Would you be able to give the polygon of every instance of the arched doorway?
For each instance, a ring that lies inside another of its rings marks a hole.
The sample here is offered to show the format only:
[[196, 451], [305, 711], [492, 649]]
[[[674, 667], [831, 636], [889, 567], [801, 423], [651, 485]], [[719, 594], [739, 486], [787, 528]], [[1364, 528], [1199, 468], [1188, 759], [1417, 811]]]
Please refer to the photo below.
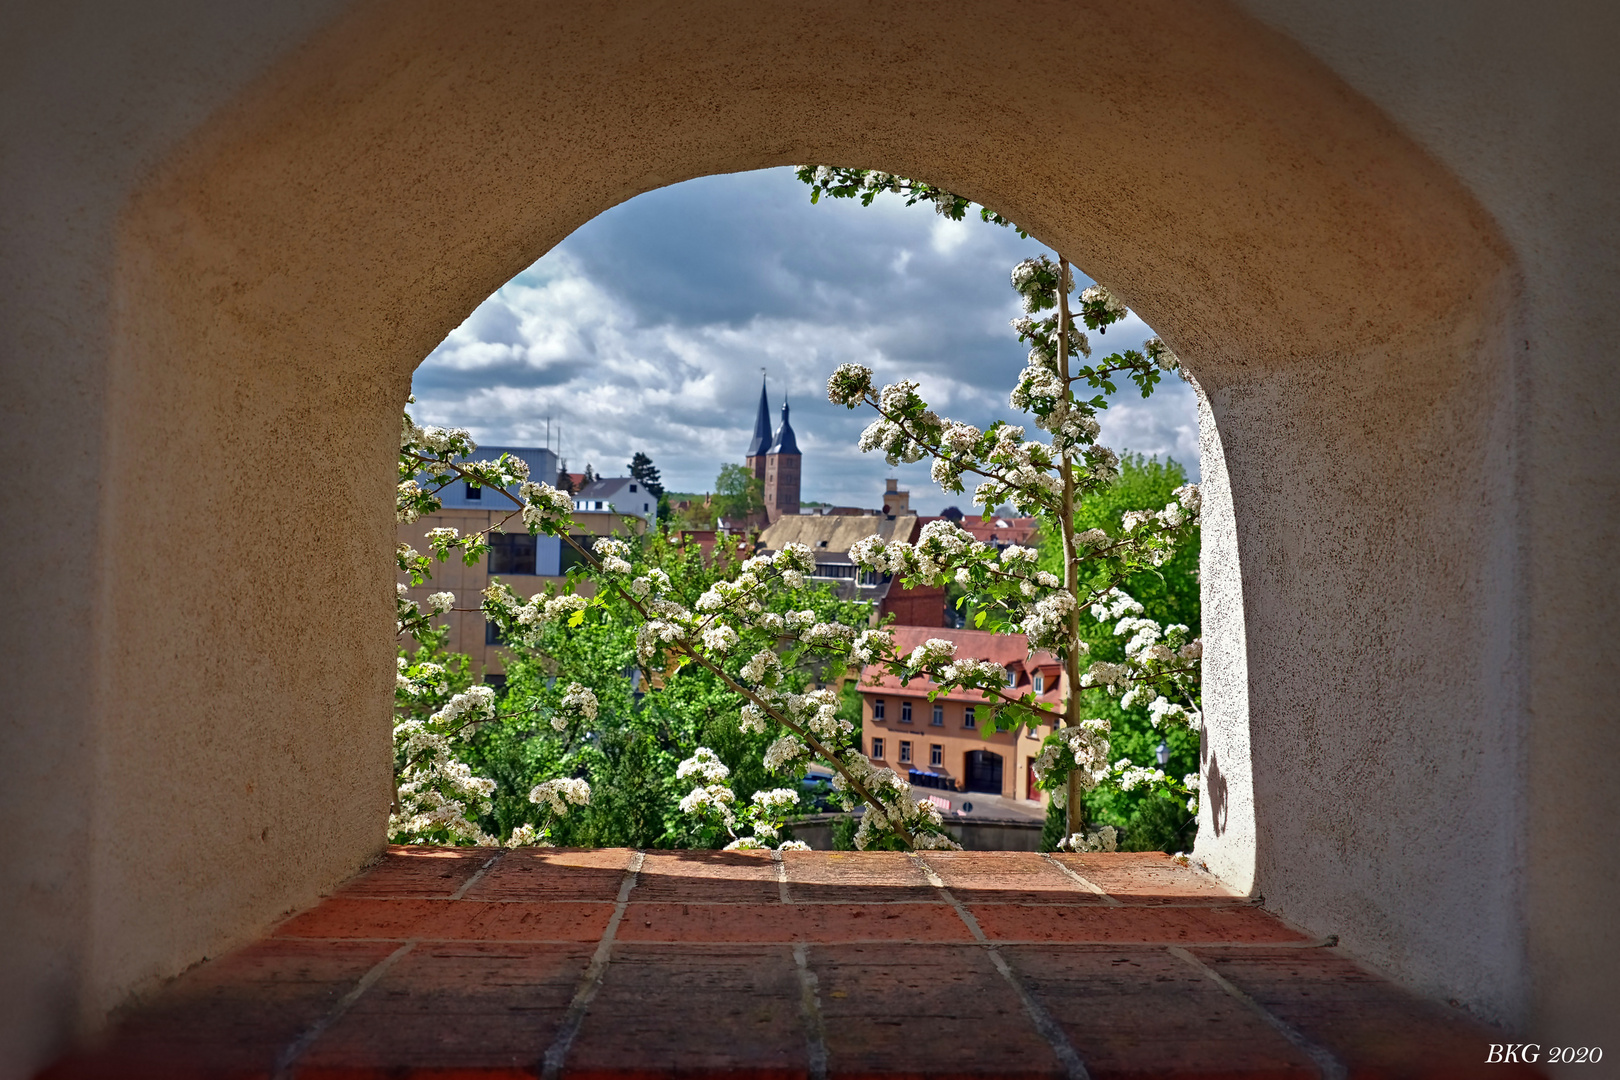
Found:
[[976, 750], [965, 753], [964, 776], [965, 790], [969, 792], [987, 793], [999, 795], [1003, 793], [1003, 759], [1001, 755], [987, 750]]
[[[84, 897], [97, 944], [79, 966], [92, 999], [111, 1001], [259, 928], [347, 874], [379, 846], [388, 797], [389, 463], [411, 368], [488, 293], [594, 213], [644, 190], [698, 175], [815, 160], [874, 166], [935, 180], [1007, 213], [1115, 289], [1183, 354], [1208, 394], [1208, 615], [1226, 629], [1209, 640], [1209, 863], [1306, 925], [1319, 922], [1391, 967], [1491, 1010], [1507, 1007], [1499, 970], [1518, 963], [1517, 899], [1495, 886], [1520, 863], [1516, 760], [1487, 750], [1517, 737], [1514, 700], [1489, 665], [1517, 640], [1483, 583], [1512, 572], [1510, 476], [1505, 382], [1514, 299], [1511, 269], [1490, 224], [1450, 176], [1295, 46], [1234, 10], [1212, 6], [1110, 18], [1104, 9], [961, 4], [951, 10], [601, 6], [458, 10], [414, 3], [353, 7], [197, 131], [151, 174], [121, 218], [102, 533], [142, 541], [107, 549], [98, 633], [108, 646], [95, 680], [110, 706], [94, 731], [95, 783]], [[1029, 41], [1087, 41], [1046, 93], [1029, 93]], [[1463, 958], [1439, 927], [1467, 924], [1491, 940]], [[1440, 861], [1454, 868], [1441, 894], [1406, 884]], [[153, 485], [209, 462], [210, 484]], [[1430, 747], [1470, 761], [1432, 777]], [[1367, 824], [1366, 805], [1399, 807], [1399, 820]], [[1363, 650], [1367, 624], [1379, 626], [1386, 654]], [[150, 568], [187, 565], [179, 580]]]

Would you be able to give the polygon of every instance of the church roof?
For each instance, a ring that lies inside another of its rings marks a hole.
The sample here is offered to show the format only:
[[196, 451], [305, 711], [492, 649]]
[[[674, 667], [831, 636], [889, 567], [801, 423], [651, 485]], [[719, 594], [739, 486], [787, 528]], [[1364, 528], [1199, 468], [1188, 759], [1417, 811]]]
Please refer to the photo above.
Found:
[[801, 455], [796, 443], [796, 438], [789, 421], [789, 405], [784, 401], [782, 408], [782, 422], [768, 453], [775, 454], [782, 454]]
[[750, 458], [763, 455], [769, 452], [773, 441], [770, 422], [768, 401], [765, 384], [762, 384], [754, 431], [745, 456]]

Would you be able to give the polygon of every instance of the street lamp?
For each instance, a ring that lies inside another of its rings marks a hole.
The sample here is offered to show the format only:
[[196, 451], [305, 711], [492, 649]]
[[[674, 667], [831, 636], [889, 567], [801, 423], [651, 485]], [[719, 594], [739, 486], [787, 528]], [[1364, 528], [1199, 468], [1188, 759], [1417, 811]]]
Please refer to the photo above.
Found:
[[1162, 738], [1155, 751], [1158, 764], [1162, 768], [1168, 764], [1170, 756], [1170, 749], [1165, 739]]

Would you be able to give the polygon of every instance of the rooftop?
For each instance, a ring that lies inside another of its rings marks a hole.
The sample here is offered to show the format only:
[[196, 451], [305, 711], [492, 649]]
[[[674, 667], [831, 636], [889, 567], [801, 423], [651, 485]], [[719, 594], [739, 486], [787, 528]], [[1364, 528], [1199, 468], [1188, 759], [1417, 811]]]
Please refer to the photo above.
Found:
[[[1030, 676], [1038, 670], [1048, 675], [1047, 687], [1037, 700], [1049, 704], [1061, 704], [1059, 678], [1062, 663], [1051, 653], [1042, 650], [1028, 656], [1027, 639], [1024, 634], [998, 633], [974, 629], [895, 625], [888, 628], [893, 635], [898, 653], [907, 654], [930, 639], [945, 639], [956, 643], [958, 658], [988, 660], [1019, 671], [1019, 693], [1025, 693]], [[935, 684], [925, 675], [914, 676], [906, 684], [882, 666], [873, 664], [864, 667], [859, 685], [862, 690], [873, 691], [884, 690], [918, 696], [933, 692]], [[938, 700], [984, 703], [986, 698], [978, 690], [956, 690], [935, 695]]]
[[[1332, 941], [1311, 938], [1210, 877], [1157, 854], [725, 852], [397, 847], [315, 907], [290, 916], [264, 939], [193, 969], [124, 1020], [105, 1042], [47, 1070], [52, 1080], [140, 1075], [325, 1076], [992, 1076], [996, 1077], [1466, 1075], [1502, 1037], [1458, 1011], [1414, 997], [1359, 966]], [[1494, 1066], [1491, 1076], [1527, 1075], [1516, 1067]]]

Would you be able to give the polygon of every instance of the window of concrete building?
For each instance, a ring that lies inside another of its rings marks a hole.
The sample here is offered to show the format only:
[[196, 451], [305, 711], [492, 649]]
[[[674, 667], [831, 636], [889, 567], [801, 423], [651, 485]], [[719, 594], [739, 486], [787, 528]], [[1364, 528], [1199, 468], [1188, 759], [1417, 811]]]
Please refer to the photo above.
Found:
[[901, 723], [911, 723], [913, 718], [912, 715], [912, 703], [908, 700], [902, 702], [901, 709]]
[[943, 763], [943, 744], [930, 744], [930, 750], [929, 763], [930, 767], [940, 767]]
[[968, 706], [964, 708], [963, 721], [963, 726], [967, 728], [976, 728], [976, 714], [974, 706]]
[[485, 645], [497, 645], [506, 643], [505, 637], [498, 624], [492, 621], [486, 620], [485, 635]]
[[885, 699], [881, 698], [875, 698], [872, 704], [872, 713], [874, 720], [881, 720], [885, 719], [886, 709]]
[[465, 498], [469, 500], [481, 500], [482, 496], [482, 487], [469, 482], [464, 485], [465, 489]]
[[910, 763], [912, 760], [912, 742], [903, 740], [899, 742], [899, 763]]
[[[573, 545], [564, 542], [560, 545], [558, 574], [565, 574], [573, 567], [577, 565], [588, 565], [587, 561]], [[588, 535], [572, 535], [571, 539], [582, 548], [589, 550], [596, 537]]]
[[882, 759], [884, 755], [884, 739], [879, 737], [872, 738], [872, 757], [875, 759]]
[[931, 724], [934, 726], [943, 726], [944, 722], [944, 707], [942, 703], [934, 703], [932, 710]]
[[535, 535], [525, 532], [513, 534], [497, 533], [490, 534], [489, 573], [493, 575], [532, 575], [536, 573], [536, 558], [537, 544]]

